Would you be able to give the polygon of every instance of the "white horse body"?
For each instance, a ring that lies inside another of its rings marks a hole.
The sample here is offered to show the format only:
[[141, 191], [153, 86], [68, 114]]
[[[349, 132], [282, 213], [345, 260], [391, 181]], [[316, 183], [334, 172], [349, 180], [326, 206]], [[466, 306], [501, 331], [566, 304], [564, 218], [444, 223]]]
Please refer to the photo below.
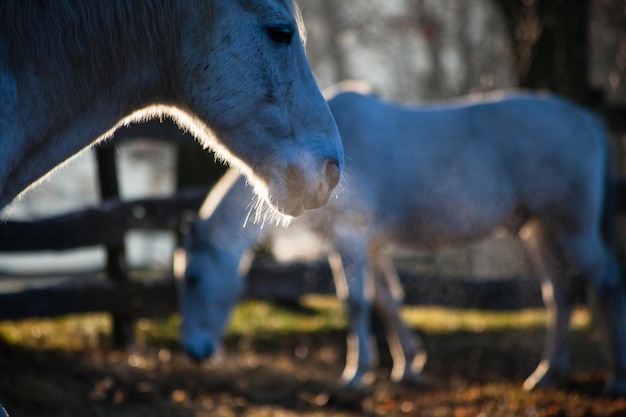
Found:
[[[578, 280], [585, 279], [600, 299], [601, 318], [607, 325], [612, 355], [613, 380], [606, 390], [615, 393], [626, 393], [626, 330], [623, 292], [617, 264], [602, 237], [600, 229], [609, 161], [607, 139], [599, 122], [585, 110], [556, 97], [527, 94], [495, 95], [482, 100], [416, 108], [397, 105], [355, 93], [342, 93], [328, 101], [343, 140], [346, 157], [345, 175], [335, 197], [322, 209], [312, 211], [299, 220], [330, 242], [333, 250], [329, 257], [339, 296], [347, 302], [351, 321], [347, 364], [343, 378], [349, 383], [361, 383], [365, 372], [372, 366], [375, 355], [371, 344], [370, 311], [374, 308], [388, 328], [388, 339], [394, 361], [393, 380], [418, 381], [425, 358], [420, 342], [405, 326], [397, 313], [402, 293], [388, 252], [394, 247], [431, 248], [461, 244], [481, 237], [503, 225], [520, 235], [543, 282], [544, 300], [551, 315], [543, 361], [525, 383], [526, 388], [555, 385], [566, 375], [569, 359], [568, 326]], [[212, 351], [222, 332], [205, 325], [208, 314], [203, 308], [224, 308], [214, 301], [238, 281], [237, 268], [241, 255], [257, 241], [263, 229], [249, 225], [237, 232], [243, 218], [225, 220], [219, 213], [239, 212], [237, 205], [246, 204], [245, 185], [240, 181], [228, 192], [212, 214], [206, 212], [187, 239], [187, 276], [195, 285], [182, 285], [183, 337], [186, 348], [196, 357], [204, 357]], [[206, 246], [220, 245], [219, 256], [207, 256]], [[232, 243], [222, 244], [224, 234], [230, 234]]]
[[52, 169], [86, 147], [110, 135], [119, 124], [168, 114], [221, 157], [239, 168], [255, 185], [257, 194], [285, 214], [298, 215], [305, 209], [322, 206], [339, 179], [343, 155], [337, 130], [327, 106], [311, 74], [300, 37], [298, 16], [290, 0], [236, 0], [149, 2], [116, 1], [95, 4], [71, 0], [53, 5], [7, 0], [0, 5], [0, 209], [10, 203], [17, 195]]

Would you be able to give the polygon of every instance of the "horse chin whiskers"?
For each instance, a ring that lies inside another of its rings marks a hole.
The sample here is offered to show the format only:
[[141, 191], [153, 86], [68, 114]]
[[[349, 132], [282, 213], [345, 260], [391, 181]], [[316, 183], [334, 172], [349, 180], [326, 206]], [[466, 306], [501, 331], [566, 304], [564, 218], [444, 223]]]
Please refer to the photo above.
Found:
[[282, 213], [276, 209], [273, 205], [268, 202], [267, 192], [261, 193], [257, 190], [248, 208], [248, 213], [244, 223], [244, 227], [250, 222], [254, 224], [260, 224], [261, 228], [266, 224], [274, 224], [279, 227], [288, 227], [293, 218], [292, 216]]

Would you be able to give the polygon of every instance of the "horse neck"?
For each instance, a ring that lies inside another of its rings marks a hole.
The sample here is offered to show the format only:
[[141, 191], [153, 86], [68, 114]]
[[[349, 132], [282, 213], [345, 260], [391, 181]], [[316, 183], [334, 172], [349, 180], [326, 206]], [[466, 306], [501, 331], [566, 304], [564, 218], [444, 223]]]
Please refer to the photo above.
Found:
[[[60, 0], [58, 4], [41, 7], [17, 0], [7, 0], [0, 10], [0, 39], [8, 40], [7, 59], [19, 83], [37, 95], [45, 97], [47, 108], [72, 107], [67, 111], [75, 114], [77, 109], [83, 109], [97, 97], [104, 94], [116, 95], [120, 99], [132, 100], [138, 102], [118, 110], [127, 112], [150, 103], [148, 98], [144, 98], [147, 90], [159, 90], [145, 86], [155, 83], [153, 73], [171, 67], [180, 48], [181, 1], [126, 1], [88, 2], [69, 0]], [[122, 95], [110, 91], [121, 83], [134, 84], [124, 86]], [[158, 85], [163, 91], [167, 85]], [[69, 32], [63, 28], [75, 28]]]
[[[148, 117], [148, 112], [135, 112], [153, 104], [161, 103], [168, 104], [174, 88], [171, 71], [176, 71], [175, 59], [181, 48], [181, 18], [186, 2], [173, 0], [149, 0], [141, 1], [113, 0], [102, 2], [59, 0], [53, 3], [15, 0], [0, 0], [0, 84], [9, 85], [9, 96], [5, 92], [6, 104], [0, 111], [0, 147], [10, 160], [0, 170], [0, 208], [8, 203], [20, 192], [54, 167], [100, 138], [109, 136], [122, 117], [131, 116], [128, 120]], [[163, 108], [153, 108], [153, 113], [163, 113]]]
[[233, 219], [229, 217], [226, 222], [220, 222], [221, 217], [217, 217], [210, 220], [214, 221], [211, 235], [211, 239], [213, 244], [228, 252], [234, 259], [241, 259], [243, 255], [253, 249], [260, 240], [265, 231], [257, 224], [248, 224], [244, 225], [245, 218], [241, 218], [236, 221], [229, 224]]

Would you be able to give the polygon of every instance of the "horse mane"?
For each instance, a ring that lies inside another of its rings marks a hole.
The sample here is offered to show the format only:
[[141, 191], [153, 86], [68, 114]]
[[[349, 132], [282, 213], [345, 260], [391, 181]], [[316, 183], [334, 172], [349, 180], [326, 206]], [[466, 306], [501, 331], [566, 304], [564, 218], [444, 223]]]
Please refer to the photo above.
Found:
[[[193, 3], [180, 0], [109, 0], [105, 1], [59, 0], [52, 2], [40, 0], [1, 0], [0, 5], [0, 39], [6, 42], [6, 59], [18, 79], [29, 74], [55, 74], [54, 81], [60, 84], [54, 88], [58, 91], [70, 86], [81, 88], [80, 79], [86, 83], [95, 81], [106, 89], [122, 72], [128, 69], [129, 58], [139, 56], [148, 65], [152, 64], [154, 53], [171, 54], [164, 59], [174, 59], [172, 54], [177, 50], [181, 34], [180, 21], [183, 13], [200, 13], [200, 9], [196, 11], [185, 11], [184, 7]], [[209, 25], [214, 21], [214, 16], [202, 16]], [[86, 88], [86, 94], [94, 90]], [[86, 76], [78, 77], [83, 72]]]
[[296, 22], [296, 23], [303, 46], [306, 42], [307, 34], [303, 18], [301, 14], [300, 8], [296, 5], [295, 0], [280, 0], [291, 12]]

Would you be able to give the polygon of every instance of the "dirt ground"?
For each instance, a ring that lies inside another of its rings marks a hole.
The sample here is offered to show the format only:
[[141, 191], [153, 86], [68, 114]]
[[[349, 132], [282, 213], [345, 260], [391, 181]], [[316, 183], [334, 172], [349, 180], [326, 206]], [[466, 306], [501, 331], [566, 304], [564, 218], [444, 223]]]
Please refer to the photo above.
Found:
[[428, 382], [425, 386], [402, 386], [385, 381], [389, 372], [387, 355], [381, 355], [382, 365], [372, 386], [366, 390], [349, 392], [337, 389], [335, 382], [342, 371], [345, 348], [344, 334], [338, 331], [309, 334], [269, 335], [229, 337], [222, 361], [200, 365], [190, 361], [172, 342], [150, 343], [146, 347], [127, 352], [96, 348], [80, 353], [55, 350], [26, 349], [0, 340], [0, 400], [6, 407], [11, 417], [34, 416], [74, 417], [81, 416], [157, 416], [180, 417], [229, 416], [431, 416], [475, 417], [522, 416], [626, 416], [626, 400], [602, 398], [601, 391], [606, 375], [591, 334], [579, 333], [574, 334], [574, 353], [575, 367], [570, 382], [562, 390], [527, 393], [521, 389], [522, 380], [534, 369], [538, 361], [544, 336], [543, 331], [510, 330], [494, 332], [438, 334], [424, 336], [429, 355], [426, 370]]

